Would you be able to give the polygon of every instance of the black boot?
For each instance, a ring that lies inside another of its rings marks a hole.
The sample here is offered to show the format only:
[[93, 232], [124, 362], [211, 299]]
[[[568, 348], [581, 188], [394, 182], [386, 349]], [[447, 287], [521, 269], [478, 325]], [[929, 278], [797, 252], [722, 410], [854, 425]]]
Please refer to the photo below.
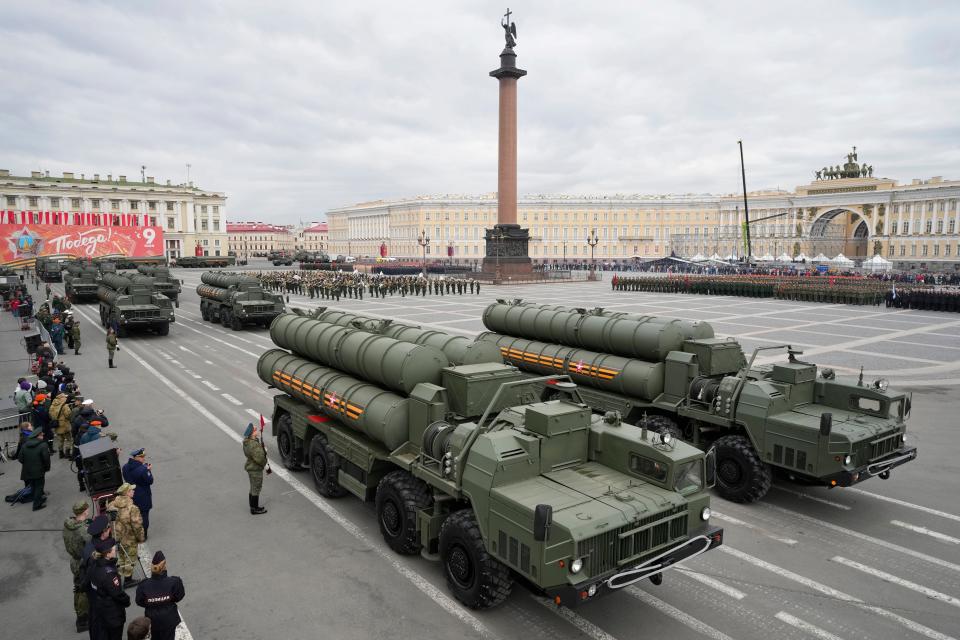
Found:
[[108, 361], [109, 367], [107, 368], [116, 368], [114, 364], [113, 363], [113, 358], [109, 358]]
[[89, 620], [88, 616], [77, 616], [76, 621], [76, 629], [78, 633], [82, 633], [89, 630]]
[[251, 514], [256, 515], [265, 513], [268, 511], [264, 508], [259, 506], [259, 496], [249, 495], [249, 502], [250, 510]]

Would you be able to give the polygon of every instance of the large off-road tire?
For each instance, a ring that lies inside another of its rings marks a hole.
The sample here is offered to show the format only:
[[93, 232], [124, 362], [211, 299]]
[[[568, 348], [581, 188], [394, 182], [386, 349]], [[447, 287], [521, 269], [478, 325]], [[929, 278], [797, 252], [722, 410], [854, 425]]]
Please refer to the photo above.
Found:
[[156, 333], [160, 336], [168, 336], [170, 328], [169, 322], [164, 322], [156, 327]]
[[756, 501], [764, 497], [771, 486], [772, 476], [770, 467], [763, 462], [748, 439], [741, 435], [729, 435], [720, 438], [714, 443], [717, 459], [717, 491], [725, 499], [740, 503], [748, 503]]
[[472, 511], [468, 509], [453, 513], [444, 521], [440, 531], [439, 550], [448, 586], [458, 600], [469, 608], [484, 609], [493, 607], [501, 603], [509, 596], [512, 585], [512, 577], [508, 568], [488, 553], [484, 545], [480, 530]]
[[[683, 439], [683, 432], [673, 419], [662, 415], [648, 415], [646, 425], [649, 430], [660, 434], [667, 433], [678, 440]], [[637, 423], [642, 427], [642, 421]]]
[[243, 324], [241, 320], [236, 316], [231, 314], [231, 319], [230, 326], [233, 331], [239, 331], [243, 329]]
[[287, 469], [294, 470], [298, 470], [302, 468], [302, 463], [303, 453], [294, 436], [292, 426], [292, 417], [288, 414], [284, 413], [277, 421], [276, 425], [277, 429], [277, 446], [282, 462]]
[[229, 309], [221, 308], [220, 317], [220, 323], [225, 327], [229, 327], [232, 318], [232, 314]]
[[380, 482], [377, 489], [375, 501], [378, 521], [381, 533], [388, 546], [397, 553], [406, 555], [419, 553], [421, 546], [417, 530], [417, 511], [429, 507], [432, 503], [432, 493], [426, 484], [405, 471], [397, 470], [386, 475]]
[[325, 497], [336, 498], [344, 496], [347, 492], [338, 482], [339, 464], [339, 457], [329, 446], [325, 436], [318, 434], [312, 438], [310, 443], [309, 460], [311, 474], [318, 492]]
[[207, 307], [202, 305], [200, 309], [201, 315], [202, 320], [206, 321], [210, 321], [210, 317], [209, 315], [208, 308]]

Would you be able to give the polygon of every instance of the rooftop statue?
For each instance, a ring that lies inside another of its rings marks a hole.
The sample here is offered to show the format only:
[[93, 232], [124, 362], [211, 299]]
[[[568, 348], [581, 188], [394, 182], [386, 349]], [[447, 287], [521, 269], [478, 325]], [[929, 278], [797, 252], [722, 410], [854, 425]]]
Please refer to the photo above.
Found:
[[510, 22], [510, 17], [512, 13], [508, 8], [501, 22], [501, 26], [503, 27], [505, 34], [506, 47], [511, 49], [516, 46], [517, 31], [515, 22]]

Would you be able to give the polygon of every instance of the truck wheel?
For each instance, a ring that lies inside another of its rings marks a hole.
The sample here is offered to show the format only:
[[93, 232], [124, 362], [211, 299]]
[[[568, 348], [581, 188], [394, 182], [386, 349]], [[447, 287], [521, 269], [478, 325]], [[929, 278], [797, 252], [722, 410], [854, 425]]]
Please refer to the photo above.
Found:
[[157, 334], [161, 336], [167, 336], [170, 330], [169, 323], [163, 323], [158, 325], [156, 329]]
[[201, 306], [200, 313], [201, 311], [201, 316], [202, 320], [206, 321], [210, 320], [208, 311], [206, 307], [205, 306]]
[[277, 447], [283, 463], [286, 468], [292, 470], [297, 470], [301, 469], [302, 463], [302, 450], [296, 446], [296, 442], [292, 428], [292, 417], [288, 414], [284, 413], [277, 421]]
[[484, 609], [493, 607], [501, 603], [509, 596], [512, 585], [512, 578], [508, 568], [490, 555], [485, 547], [480, 530], [473, 512], [468, 509], [453, 513], [442, 524], [439, 541], [439, 549], [448, 586], [458, 600], [469, 608]]
[[717, 491], [723, 498], [740, 503], [748, 503], [756, 501], [764, 497], [771, 486], [772, 476], [770, 467], [762, 461], [747, 438], [739, 435], [729, 435], [719, 438], [715, 443], [717, 462]]
[[229, 310], [225, 309], [221, 309], [220, 316], [220, 321], [223, 326], [229, 326], [230, 320], [231, 315]]
[[[683, 440], [683, 433], [674, 420], [668, 417], [660, 415], [651, 415], [647, 417], [647, 428], [658, 433], [668, 433], [673, 437], [679, 440]], [[637, 424], [642, 426], [642, 421]]]
[[418, 553], [421, 547], [417, 529], [417, 511], [429, 507], [432, 503], [432, 495], [426, 484], [405, 471], [397, 470], [386, 475], [380, 482], [377, 489], [375, 500], [378, 521], [381, 533], [388, 546], [397, 553], [406, 555]]
[[233, 331], [239, 331], [243, 329], [243, 325], [241, 320], [235, 316], [231, 315], [231, 321], [230, 326]]
[[310, 469], [318, 492], [325, 497], [336, 498], [344, 496], [347, 491], [338, 484], [339, 458], [328, 445], [325, 436], [318, 434], [310, 442]]

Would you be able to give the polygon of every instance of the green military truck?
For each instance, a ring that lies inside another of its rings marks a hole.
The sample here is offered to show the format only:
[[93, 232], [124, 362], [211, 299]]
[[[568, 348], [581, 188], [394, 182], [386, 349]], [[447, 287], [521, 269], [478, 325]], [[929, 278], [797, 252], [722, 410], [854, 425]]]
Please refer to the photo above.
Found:
[[171, 262], [175, 262], [174, 266], [189, 268], [221, 268], [234, 265], [236, 261], [235, 256], [183, 256], [172, 260]]
[[63, 280], [62, 272], [66, 265], [75, 259], [63, 256], [42, 256], [35, 259], [35, 272], [38, 279], [45, 282], [59, 282]]
[[[515, 577], [562, 605], [573, 607], [647, 578], [659, 585], [662, 573], [722, 544], [723, 530], [710, 524], [709, 491], [714, 472], [713, 456], [673, 438], [622, 422], [616, 412], [595, 416], [566, 375], [529, 378], [513, 367], [497, 361], [458, 365], [436, 346], [404, 341], [295, 314], [283, 314], [271, 324], [271, 338], [279, 348], [266, 351], [258, 361], [258, 376], [281, 393], [274, 396], [273, 431], [281, 458], [289, 469], [308, 467], [318, 492], [329, 499], [351, 494], [374, 505], [383, 540], [398, 554], [419, 554], [442, 563], [448, 586], [457, 599], [470, 608], [493, 608], [509, 595]], [[558, 397], [542, 401], [543, 385]], [[456, 344], [450, 343], [451, 353], [465, 353]]]
[[[489, 331], [476, 339], [499, 346], [503, 360], [531, 374], [562, 373], [581, 385], [580, 394], [597, 412], [618, 411], [630, 422], [643, 418], [702, 448], [715, 447], [718, 467], [718, 492], [725, 498], [739, 502], [758, 501], [768, 492], [774, 469], [792, 480], [830, 487], [849, 486], [876, 476], [889, 479], [891, 470], [916, 458], [916, 448], [906, 445], [906, 421], [911, 411], [911, 396], [888, 388], [886, 380], [847, 379], [796, 358], [802, 354], [785, 345], [758, 348], [747, 362], [739, 342], [731, 338], [717, 339], [708, 323], [638, 315], [500, 300], [484, 309], [483, 320]], [[753, 366], [758, 352], [770, 349], [787, 350], [786, 361], [768, 366]]]
[[155, 291], [152, 282], [148, 282], [141, 277], [136, 281], [125, 276], [114, 273], [103, 273], [97, 294], [99, 301], [100, 320], [102, 325], [115, 327], [118, 337], [126, 337], [130, 331], [145, 329], [151, 330], [162, 336], [168, 335], [170, 323], [176, 322], [172, 301]]
[[285, 310], [282, 295], [265, 292], [257, 279], [240, 274], [217, 272], [206, 272], [201, 275], [202, 284], [198, 285], [197, 292], [200, 297], [200, 310], [202, 319], [212, 322], [219, 322], [225, 326], [237, 331], [250, 324], [267, 326]]
[[97, 267], [91, 264], [70, 263], [66, 265], [64, 277], [65, 292], [69, 300], [74, 303], [83, 302], [92, 302], [96, 300], [99, 283], [99, 273]]
[[157, 291], [174, 301], [175, 305], [179, 308], [179, 296], [182, 291], [181, 282], [180, 280], [172, 276], [168, 267], [161, 265], [141, 265], [137, 267], [137, 272], [142, 275], [153, 278], [154, 285]]

